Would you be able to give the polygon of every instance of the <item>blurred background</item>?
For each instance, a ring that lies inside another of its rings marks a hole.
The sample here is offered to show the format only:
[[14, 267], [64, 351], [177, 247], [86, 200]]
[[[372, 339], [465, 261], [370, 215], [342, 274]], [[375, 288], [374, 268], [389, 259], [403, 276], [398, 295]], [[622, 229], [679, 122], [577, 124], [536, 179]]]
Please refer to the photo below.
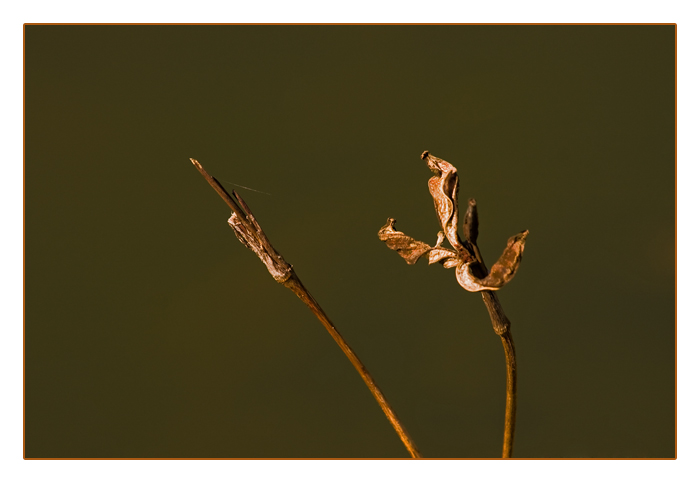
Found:
[[25, 399], [26, 458], [401, 458], [409, 455], [356, 371], [313, 315], [290, 291], [275, 283], [258, 259], [240, 244], [226, 222], [230, 211], [189, 162], [193, 156], [228, 189], [238, 184], [258, 191], [239, 189], [272, 241], [368, 367], [426, 458], [500, 458], [505, 400], [505, 366], [502, 346], [479, 295], [461, 290], [452, 271], [420, 261], [411, 267], [377, 239], [377, 232], [389, 216], [398, 219], [396, 228], [432, 245], [440, 228], [426, 184], [431, 174], [419, 156], [425, 149], [455, 165], [460, 175], [462, 214], [470, 196], [479, 200], [481, 252], [493, 264], [513, 234], [530, 229], [520, 271], [498, 295], [512, 324], [518, 359], [518, 408], [514, 458], [675, 457], [675, 26], [25, 26]]

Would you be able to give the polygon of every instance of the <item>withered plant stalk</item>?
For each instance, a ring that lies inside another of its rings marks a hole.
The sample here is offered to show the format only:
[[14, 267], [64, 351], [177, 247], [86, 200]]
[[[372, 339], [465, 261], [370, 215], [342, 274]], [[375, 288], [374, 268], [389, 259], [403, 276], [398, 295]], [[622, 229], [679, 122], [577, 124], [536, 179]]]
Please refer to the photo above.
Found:
[[332, 323], [318, 303], [304, 286], [292, 268], [272, 246], [249, 208], [240, 196], [233, 190], [236, 201], [232, 198], [216, 179], [208, 174], [197, 160], [190, 158], [193, 164], [212, 187], [222, 198], [231, 209], [232, 214], [228, 221], [239, 240], [259, 257], [275, 280], [291, 290], [297, 297], [303, 301], [320, 321], [354, 366], [377, 401], [409, 452], [412, 458], [420, 458], [421, 454], [405, 428], [366, 368]]
[[[396, 219], [389, 218], [378, 234], [379, 238], [406, 260], [407, 264], [414, 264], [422, 257], [428, 257], [429, 264], [440, 263], [446, 268], [456, 268], [457, 281], [467, 291], [480, 292], [489, 314], [495, 332], [500, 336], [505, 352], [507, 374], [505, 423], [502, 458], [510, 458], [512, 454], [515, 425], [516, 403], [516, 369], [515, 350], [510, 328], [510, 324], [495, 293], [513, 278], [520, 263], [528, 230], [521, 232], [509, 239], [506, 248], [497, 262], [488, 270], [482, 258], [477, 244], [478, 230], [478, 217], [475, 199], [470, 199], [463, 225], [464, 241], [458, 234], [458, 199], [459, 181], [456, 169], [449, 163], [425, 151], [421, 156], [435, 175], [429, 179], [428, 185], [442, 229], [438, 234], [437, 243], [433, 246], [414, 239], [395, 229]], [[446, 237], [452, 248], [441, 246]]]
[[[506, 400], [504, 434], [503, 440], [502, 457], [507, 458], [512, 457], [516, 415], [517, 376], [515, 350], [514, 344], [510, 328], [510, 322], [503, 310], [499, 300], [495, 292], [486, 290], [481, 292], [482, 298], [490, 317], [494, 331], [500, 336], [505, 355], [507, 376], [506, 385]], [[482, 261], [480, 269], [481, 273], [487, 270]], [[478, 248], [474, 242], [474, 246], [478, 252]], [[481, 258], [480, 253], [477, 257]]]

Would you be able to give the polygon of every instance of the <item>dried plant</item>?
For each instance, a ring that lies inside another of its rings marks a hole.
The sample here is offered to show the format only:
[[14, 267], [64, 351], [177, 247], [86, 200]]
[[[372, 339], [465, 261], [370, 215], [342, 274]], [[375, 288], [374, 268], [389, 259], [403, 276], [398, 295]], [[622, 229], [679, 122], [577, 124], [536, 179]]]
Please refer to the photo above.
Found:
[[[436, 245], [432, 246], [417, 240], [395, 229], [396, 220], [391, 217], [379, 231], [378, 236], [390, 248], [397, 251], [409, 264], [415, 264], [421, 256], [428, 258], [429, 264], [439, 263], [446, 268], [456, 268], [457, 281], [467, 291], [480, 292], [490, 316], [494, 330], [501, 338], [505, 353], [507, 372], [507, 392], [504, 437], [502, 456], [509, 459], [512, 455], [516, 410], [516, 368], [515, 351], [510, 328], [510, 324], [495, 293], [513, 278], [520, 264], [528, 231], [521, 232], [510, 238], [501, 256], [489, 271], [483, 261], [477, 244], [478, 230], [478, 218], [476, 201], [470, 198], [463, 225], [464, 240], [460, 239], [458, 232], [458, 200], [459, 180], [456, 169], [449, 163], [425, 151], [421, 156], [435, 175], [429, 179], [428, 186], [442, 230], [438, 233]], [[442, 247], [445, 237], [453, 248]]]
[[274, 248], [258, 223], [250, 209], [241, 197], [233, 190], [236, 201], [232, 198], [215, 178], [208, 174], [197, 160], [190, 158], [193, 164], [212, 187], [222, 198], [231, 209], [232, 213], [228, 221], [230, 226], [242, 244], [251, 250], [259, 257], [275, 280], [289, 289], [305, 303], [324, 326], [356, 369], [377, 401], [409, 452], [413, 458], [420, 458], [421, 455], [415, 444], [391, 407], [369, 372], [338, 331], [317, 302], [301, 282], [294, 270]]
[[[436, 176], [431, 177], [428, 184], [442, 229], [438, 234], [436, 244], [432, 246], [417, 240], [395, 229], [396, 220], [389, 218], [378, 234], [379, 238], [406, 260], [407, 264], [415, 264], [421, 256], [428, 258], [429, 264], [439, 263], [446, 268], [456, 268], [457, 281], [467, 291], [480, 292], [489, 313], [494, 330], [501, 338], [505, 351], [507, 371], [507, 394], [503, 454], [504, 458], [511, 458], [515, 425], [516, 401], [516, 371], [515, 352], [508, 319], [505, 314], [495, 293], [513, 278], [519, 266], [528, 230], [524, 231], [510, 238], [502, 255], [489, 271], [485, 265], [476, 242], [478, 235], [478, 217], [475, 199], [470, 199], [463, 225], [464, 240], [460, 239], [458, 232], [458, 207], [457, 200], [459, 185], [457, 170], [449, 163], [432, 155], [426, 151], [421, 156]], [[365, 367], [340, 334], [317, 302], [303, 285], [293, 269], [273, 247], [244, 200], [233, 190], [234, 200], [214, 177], [210, 176], [196, 160], [191, 159], [192, 163], [232, 210], [228, 223], [238, 239], [258, 256], [275, 280], [291, 290], [311, 309], [346, 355], [365, 382], [413, 458], [421, 457], [415, 444]], [[441, 246], [446, 238], [452, 248]]]

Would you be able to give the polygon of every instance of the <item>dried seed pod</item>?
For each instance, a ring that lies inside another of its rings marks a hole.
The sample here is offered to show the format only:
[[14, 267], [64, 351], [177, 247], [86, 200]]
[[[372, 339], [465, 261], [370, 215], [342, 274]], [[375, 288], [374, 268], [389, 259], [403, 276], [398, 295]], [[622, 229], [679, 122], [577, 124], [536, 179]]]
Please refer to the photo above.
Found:
[[465, 239], [470, 243], [476, 244], [478, 236], [478, 217], [476, 200], [472, 198], [469, 201], [468, 207], [465, 214], [463, 225], [463, 231]]

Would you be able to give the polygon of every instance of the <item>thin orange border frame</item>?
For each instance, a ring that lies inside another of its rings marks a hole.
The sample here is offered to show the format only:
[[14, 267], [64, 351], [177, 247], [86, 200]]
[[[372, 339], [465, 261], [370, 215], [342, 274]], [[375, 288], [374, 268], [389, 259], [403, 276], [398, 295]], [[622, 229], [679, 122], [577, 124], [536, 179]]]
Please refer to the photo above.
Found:
[[[525, 25], [525, 26], [563, 25], [563, 26], [591, 26], [591, 25], [618, 26], [674, 26], [675, 53], [674, 53], [674, 87], [675, 134], [674, 134], [674, 173], [675, 199], [674, 199], [675, 215], [674, 275], [675, 274], [674, 298], [675, 298], [675, 456], [673, 458], [509, 458], [509, 460], [605, 460], [633, 461], [634, 460], [678, 460], [678, 313], [677, 312], [678, 271], [677, 271], [678, 220], [677, 220], [677, 153], [678, 119], [677, 119], [678, 109], [677, 108], [678, 73], [677, 70], [678, 41], [678, 23], [23, 23], [23, 248], [25, 247], [26, 227], [25, 227], [25, 188], [26, 126], [25, 102], [26, 101], [26, 26], [501, 26]], [[25, 408], [25, 311], [26, 311], [25, 258], [27, 253], [23, 249], [23, 460], [416, 460], [414, 458], [26, 458], [25, 418], [26, 418], [26, 408]], [[424, 460], [503, 460], [503, 458], [419, 458]]]

